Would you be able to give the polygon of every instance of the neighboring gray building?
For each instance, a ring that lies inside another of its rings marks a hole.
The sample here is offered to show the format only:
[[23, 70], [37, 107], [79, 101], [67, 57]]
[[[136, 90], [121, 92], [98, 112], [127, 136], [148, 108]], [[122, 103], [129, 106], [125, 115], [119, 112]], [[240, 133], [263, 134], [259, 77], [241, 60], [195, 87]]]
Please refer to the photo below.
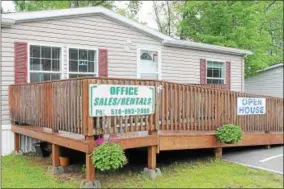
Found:
[[255, 94], [265, 95], [284, 98], [283, 97], [283, 63], [279, 63], [281, 64], [276, 64], [258, 72], [256, 76], [249, 77], [245, 79], [245, 92]]
[[[9, 120], [8, 87], [13, 84], [86, 76], [94, 76], [156, 79], [182, 83], [204, 84], [209, 83], [225, 84], [233, 91], [244, 91], [244, 64], [245, 56], [252, 54], [250, 51], [175, 39], [115, 13], [102, 7], [87, 7], [72, 9], [26, 12], [2, 14], [2, 21], [1, 25], [2, 31], [2, 67], [2, 82], [1, 91], [2, 95], [1, 126], [8, 131], [11, 125]], [[9, 146], [6, 139], [3, 145]]]

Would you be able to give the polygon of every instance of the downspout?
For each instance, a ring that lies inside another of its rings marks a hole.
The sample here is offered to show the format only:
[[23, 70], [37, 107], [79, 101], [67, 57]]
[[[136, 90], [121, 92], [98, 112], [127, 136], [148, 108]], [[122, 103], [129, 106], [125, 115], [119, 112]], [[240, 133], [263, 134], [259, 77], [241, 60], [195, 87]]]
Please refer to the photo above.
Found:
[[242, 91], [240, 92], [244, 92], [245, 88], [244, 84], [245, 85], [244, 79], [245, 80], [244, 78], [245, 74], [244, 66], [245, 67], [244, 65], [245, 63], [245, 58], [249, 55], [245, 54], [242, 60], [241, 66], [242, 72], [242, 77], [241, 82], [242, 90], [241, 88]]

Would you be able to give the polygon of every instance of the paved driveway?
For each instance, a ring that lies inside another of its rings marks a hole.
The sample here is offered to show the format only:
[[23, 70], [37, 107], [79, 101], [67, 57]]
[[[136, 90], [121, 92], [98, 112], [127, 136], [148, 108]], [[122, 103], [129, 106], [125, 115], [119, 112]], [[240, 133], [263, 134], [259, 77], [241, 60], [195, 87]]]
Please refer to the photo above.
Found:
[[265, 149], [264, 145], [261, 147], [257, 147], [239, 148], [235, 148], [225, 149], [223, 153], [223, 159], [226, 161], [232, 162], [240, 164], [254, 168], [261, 169], [277, 173], [283, 175], [283, 148], [284, 146], [273, 146], [269, 149]]

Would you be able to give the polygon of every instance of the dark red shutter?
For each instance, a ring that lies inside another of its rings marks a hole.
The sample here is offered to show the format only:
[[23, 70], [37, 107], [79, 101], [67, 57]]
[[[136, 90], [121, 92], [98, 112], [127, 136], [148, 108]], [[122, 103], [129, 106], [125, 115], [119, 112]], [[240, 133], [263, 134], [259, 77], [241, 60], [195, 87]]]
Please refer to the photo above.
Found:
[[226, 61], [226, 84], [228, 89], [230, 90], [231, 88], [231, 62], [230, 61]]
[[207, 84], [206, 73], [206, 60], [204, 59], [200, 59], [200, 84]]
[[14, 61], [15, 71], [14, 76], [15, 80], [15, 84], [27, 83], [27, 77], [28, 57], [28, 44], [25, 42], [15, 42], [14, 45]]
[[99, 77], [108, 77], [108, 50], [106, 49], [99, 49], [99, 72], [98, 70], [99, 74]]

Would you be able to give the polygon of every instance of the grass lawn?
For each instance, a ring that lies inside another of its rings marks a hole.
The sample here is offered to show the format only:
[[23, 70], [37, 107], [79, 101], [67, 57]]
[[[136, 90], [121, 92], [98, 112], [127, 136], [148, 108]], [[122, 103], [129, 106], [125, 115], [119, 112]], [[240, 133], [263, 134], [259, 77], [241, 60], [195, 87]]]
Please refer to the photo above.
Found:
[[[171, 163], [167, 165], [160, 165], [163, 176], [153, 180], [146, 177], [141, 174], [141, 167], [132, 169], [126, 167], [118, 171], [105, 173], [97, 172], [97, 179], [100, 180], [103, 187], [114, 187], [133, 188], [131, 187], [154, 188], [158, 187], [167, 188], [175, 187], [196, 188], [230, 188], [228, 187], [243, 188], [283, 188], [283, 176], [260, 170], [256, 170], [222, 161], [212, 160], [209, 159], [196, 162], [190, 162], [188, 161]], [[47, 167], [50, 163], [49, 159], [44, 160], [38, 157], [24, 156], [10, 156], [2, 157], [2, 188], [45, 188], [49, 187], [56, 188], [75, 188], [79, 187], [81, 181], [85, 176], [81, 173], [70, 173], [61, 175], [56, 177], [48, 174], [47, 171]]]

